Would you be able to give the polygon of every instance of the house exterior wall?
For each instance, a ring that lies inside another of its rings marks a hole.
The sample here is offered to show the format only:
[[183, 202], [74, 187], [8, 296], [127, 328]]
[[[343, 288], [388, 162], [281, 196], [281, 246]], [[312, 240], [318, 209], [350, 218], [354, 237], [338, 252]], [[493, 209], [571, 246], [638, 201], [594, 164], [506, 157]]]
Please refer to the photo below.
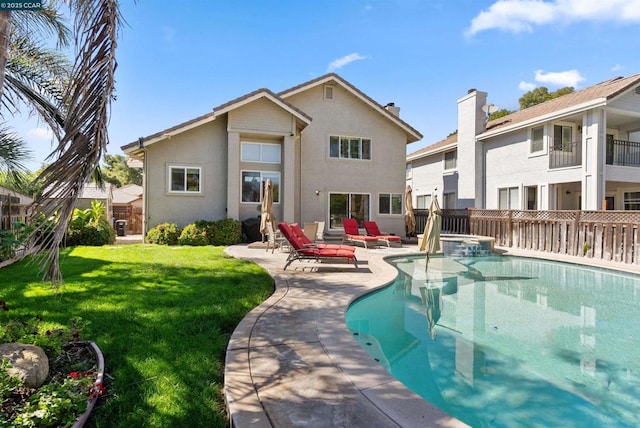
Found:
[[[226, 121], [216, 120], [158, 142], [148, 147], [145, 157], [147, 185], [145, 189], [147, 230], [161, 223], [174, 222], [181, 227], [198, 220], [216, 220], [226, 217], [227, 197], [226, 179], [227, 175], [227, 144]], [[177, 194], [169, 192], [169, 172], [168, 167], [173, 166], [191, 166], [201, 168], [201, 192], [197, 194]]]
[[411, 161], [412, 165], [412, 170], [411, 177], [406, 181], [412, 188], [413, 202], [413, 207], [417, 207], [417, 198], [421, 196], [438, 194], [439, 201], [442, 201], [441, 196], [443, 192], [457, 192], [457, 186], [448, 186], [445, 190], [443, 174], [444, 169], [443, 162], [443, 153], [439, 152], [428, 156]]
[[[324, 100], [324, 85], [318, 85], [306, 91], [291, 96], [285, 99], [310, 115], [313, 119], [310, 125], [303, 130], [298, 148], [300, 162], [299, 199], [300, 212], [294, 220], [299, 222], [324, 221], [328, 231], [330, 223], [329, 212], [329, 196], [331, 192], [368, 194], [370, 198], [370, 219], [375, 220], [383, 231], [404, 236], [404, 214], [379, 214], [378, 199], [380, 193], [403, 194], [405, 185], [406, 144], [407, 138], [403, 131], [341, 86], [334, 85], [333, 100]], [[371, 160], [339, 159], [329, 157], [329, 138], [333, 135], [366, 138], [371, 140]], [[343, 232], [343, 228], [335, 228], [334, 232]]]

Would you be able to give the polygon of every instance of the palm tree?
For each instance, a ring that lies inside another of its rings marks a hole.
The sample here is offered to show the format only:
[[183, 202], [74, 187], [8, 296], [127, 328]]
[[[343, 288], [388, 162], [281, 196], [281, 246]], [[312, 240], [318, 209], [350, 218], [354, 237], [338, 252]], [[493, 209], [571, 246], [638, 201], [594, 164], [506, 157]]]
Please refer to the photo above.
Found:
[[56, 32], [61, 47], [67, 42], [64, 26], [51, 24], [61, 22], [58, 5], [66, 4], [74, 17], [73, 33], [77, 55], [69, 74], [64, 74], [64, 68], [49, 51], [40, 50], [42, 57], [51, 60], [46, 67], [36, 70], [40, 73], [19, 77], [11, 75], [10, 47], [32, 48], [38, 51], [38, 43], [33, 43], [34, 27], [20, 26], [25, 17], [15, 12], [0, 11], [0, 94], [8, 93], [14, 88], [13, 99], [28, 103], [51, 128], [58, 143], [49, 157], [52, 162], [38, 177], [44, 191], [37, 202], [45, 217], [56, 217], [58, 221], [54, 232], [42, 247], [44, 278], [57, 285], [63, 282], [59, 267], [58, 250], [61, 244], [77, 198], [84, 184], [96, 173], [101, 157], [105, 153], [108, 140], [107, 128], [110, 103], [114, 93], [114, 75], [116, 67], [115, 50], [118, 29], [121, 23], [117, 0], [52, 0], [41, 17], [36, 18], [41, 30]]

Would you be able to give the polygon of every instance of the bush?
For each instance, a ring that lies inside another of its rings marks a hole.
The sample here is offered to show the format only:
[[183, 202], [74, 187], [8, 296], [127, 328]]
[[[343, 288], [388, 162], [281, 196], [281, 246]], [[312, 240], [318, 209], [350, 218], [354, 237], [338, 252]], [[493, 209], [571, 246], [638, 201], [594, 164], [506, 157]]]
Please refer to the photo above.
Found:
[[25, 244], [27, 239], [34, 228], [21, 222], [13, 222], [14, 230], [0, 230], [0, 262], [6, 260], [13, 258], [16, 254], [16, 249]]
[[207, 228], [195, 223], [186, 226], [182, 231], [178, 240], [179, 245], [183, 245], [202, 246], [209, 244], [209, 240], [207, 234]]
[[210, 241], [211, 245], [233, 245], [242, 242], [242, 229], [240, 221], [228, 218], [225, 218], [214, 222], [215, 230]]
[[69, 227], [66, 238], [66, 246], [73, 246], [82, 245], [91, 246], [99, 246], [113, 244], [115, 240], [115, 233], [108, 222], [104, 218], [95, 223], [89, 224], [75, 224]]
[[177, 245], [180, 234], [180, 230], [175, 223], [170, 223], [166, 222], [158, 225], [154, 227], [147, 232], [145, 241], [152, 244], [167, 245]]

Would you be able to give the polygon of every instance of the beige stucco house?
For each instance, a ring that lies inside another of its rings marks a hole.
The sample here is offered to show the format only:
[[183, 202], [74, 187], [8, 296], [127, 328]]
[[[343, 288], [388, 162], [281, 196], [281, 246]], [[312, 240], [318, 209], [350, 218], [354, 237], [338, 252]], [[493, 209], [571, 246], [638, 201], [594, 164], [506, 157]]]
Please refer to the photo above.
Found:
[[391, 233], [404, 234], [403, 197], [405, 178], [406, 145], [422, 138], [421, 134], [399, 117], [399, 109], [392, 104], [381, 105], [336, 74], [331, 73], [276, 94], [268, 89], [259, 89], [215, 108], [209, 113], [143, 138], [122, 147], [126, 155], [144, 161], [144, 232], [161, 222], [174, 222], [181, 227], [199, 219], [212, 220], [228, 217], [242, 221], [259, 215], [263, 182], [271, 178], [274, 188], [274, 208], [276, 221], [301, 222], [324, 221], [326, 233], [342, 233], [342, 217], [354, 217], [361, 221], [369, 219], [377, 221], [382, 229]]

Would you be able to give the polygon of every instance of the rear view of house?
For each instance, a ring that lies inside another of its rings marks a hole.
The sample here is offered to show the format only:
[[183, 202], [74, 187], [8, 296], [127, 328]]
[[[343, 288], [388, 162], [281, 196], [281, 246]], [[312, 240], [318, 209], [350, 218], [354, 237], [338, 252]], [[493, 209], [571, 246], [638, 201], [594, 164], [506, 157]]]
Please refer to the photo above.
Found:
[[269, 178], [273, 184], [274, 212], [277, 221], [298, 222], [324, 221], [328, 233], [342, 231], [342, 218], [351, 217], [363, 221], [376, 220], [384, 230], [400, 235], [404, 233], [403, 200], [405, 178], [406, 144], [419, 140], [423, 136], [399, 117], [399, 109], [392, 105], [382, 106], [336, 74], [331, 73], [276, 94], [268, 89], [259, 89], [215, 108], [212, 112], [140, 139], [122, 147], [126, 155], [144, 161], [144, 232], [162, 222], [174, 222], [182, 227], [196, 220], [213, 220], [227, 217], [242, 221], [259, 216], [264, 182]]
[[437, 192], [446, 208], [468, 208], [539, 210], [596, 210], [601, 209], [640, 210], [640, 74], [625, 78], [618, 77], [531, 107], [491, 121], [487, 121], [487, 93], [472, 89], [458, 101], [458, 132], [445, 140], [407, 155], [407, 182], [412, 185], [417, 207], [427, 206], [432, 194]]

